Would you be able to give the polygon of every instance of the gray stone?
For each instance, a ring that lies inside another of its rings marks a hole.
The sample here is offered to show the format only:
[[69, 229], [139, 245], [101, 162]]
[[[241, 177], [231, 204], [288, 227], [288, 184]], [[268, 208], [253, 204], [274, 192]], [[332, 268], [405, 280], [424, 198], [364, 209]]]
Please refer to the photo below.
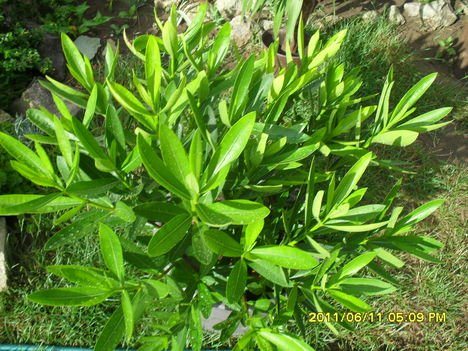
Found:
[[0, 110], [0, 123], [11, 122], [13, 121], [13, 119], [11, 115], [6, 112], [2, 110]]
[[463, 0], [459, 3], [458, 7], [457, 12], [462, 13], [465, 15], [468, 15], [468, 1], [463, 1]]
[[373, 11], [367, 11], [362, 14], [362, 18], [364, 21], [373, 22], [377, 20], [379, 15], [377, 11], [375, 10], [371, 10]]
[[394, 5], [391, 5], [389, 9], [389, 20], [390, 22], [398, 25], [402, 25], [406, 23], [406, 21], [404, 17], [401, 13], [398, 7]]
[[436, 29], [442, 27], [447, 27], [457, 21], [457, 17], [451, 5], [447, 2], [443, 0], [437, 0], [423, 5], [421, 12], [421, 17], [424, 23], [433, 29]]
[[231, 20], [232, 34], [232, 38], [238, 47], [242, 47], [251, 41], [252, 35], [251, 26], [250, 22], [246, 22], [241, 16], [236, 16]]
[[7, 290], [7, 285], [6, 264], [5, 246], [6, 240], [6, 224], [5, 219], [4, 217], [0, 217], [0, 292], [3, 291]]
[[422, 4], [417, 2], [413, 2], [409, 3], [405, 3], [404, 6], [403, 14], [408, 17], [419, 17], [421, 12], [421, 8]]
[[263, 20], [261, 23], [262, 28], [264, 31], [268, 31], [273, 29], [274, 24], [272, 20]]
[[155, 7], [158, 8], [165, 10], [169, 10], [172, 6], [173, 5], [178, 6], [180, 0], [154, 0]]
[[241, 14], [242, 12], [242, 0], [217, 0], [216, 3], [216, 7], [217, 9], [223, 17], [227, 19], [231, 19]]
[[80, 35], [74, 42], [77, 47], [81, 53], [88, 57], [91, 61], [94, 58], [98, 51], [101, 46], [101, 42], [100, 38], [96, 38], [87, 36], [85, 35]]
[[[30, 86], [24, 91], [19, 99], [15, 100], [12, 106], [12, 112], [19, 115], [25, 115], [27, 110], [31, 108], [39, 108], [42, 106], [52, 113], [58, 115], [58, 111], [51, 94], [48, 90], [40, 85], [38, 79], [34, 79]], [[79, 114], [81, 110], [81, 108], [66, 101], [65, 102], [71, 114], [75, 116]]]
[[[208, 319], [202, 319], [202, 325], [204, 330], [213, 332], [217, 331], [212, 327], [216, 324], [224, 321], [227, 319], [231, 312], [225, 305], [221, 304], [221, 305], [213, 307], [212, 312]], [[247, 330], [247, 328], [242, 326], [238, 326], [233, 335], [238, 336], [243, 335]]]
[[442, 0], [438, 0], [428, 3], [424, 4], [413, 2], [404, 4], [404, 15], [410, 17], [418, 17], [425, 25], [434, 30], [441, 27], [445, 27], [449, 26], [454, 23], [458, 19], [452, 7], [448, 1]]
[[56, 36], [49, 34], [45, 34], [38, 48], [38, 51], [42, 57], [50, 59], [54, 71], [46, 73], [50, 76], [62, 82], [65, 79], [67, 72], [66, 62], [62, 50], [60, 38]]

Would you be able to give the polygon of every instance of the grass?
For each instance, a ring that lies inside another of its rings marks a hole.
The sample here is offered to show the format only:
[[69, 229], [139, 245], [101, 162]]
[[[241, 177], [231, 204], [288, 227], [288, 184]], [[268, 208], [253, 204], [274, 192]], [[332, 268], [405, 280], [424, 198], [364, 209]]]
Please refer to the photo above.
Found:
[[[309, 326], [310, 343], [319, 351], [333, 350], [386, 351], [415, 351], [438, 350], [455, 351], [468, 349], [465, 319], [467, 308], [464, 298], [467, 287], [465, 275], [468, 267], [465, 259], [467, 247], [466, 226], [466, 196], [468, 184], [468, 172], [465, 164], [459, 166], [438, 161], [420, 142], [410, 148], [386, 151], [391, 158], [409, 160], [415, 173], [404, 175], [403, 191], [398, 201], [409, 210], [430, 199], [443, 197], [446, 201], [440, 210], [419, 226], [417, 233], [432, 236], [446, 244], [438, 254], [442, 264], [434, 264], [403, 256], [407, 263], [404, 269], [392, 273], [400, 283], [399, 292], [390, 296], [372, 300], [376, 308], [383, 312], [406, 311], [447, 312], [446, 323], [401, 324], [379, 323], [358, 324], [355, 332], [345, 332], [337, 338], [322, 325]], [[48, 275], [43, 267], [52, 264], [71, 264], [79, 262], [90, 265], [100, 263], [95, 236], [89, 236], [72, 247], [67, 247], [52, 254], [41, 250], [45, 241], [50, 234], [53, 220], [50, 216], [28, 216], [21, 219], [18, 225], [9, 224], [18, 229], [8, 237], [11, 254], [10, 261], [15, 263], [10, 267], [10, 290], [0, 295], [0, 343], [33, 343], [87, 346], [93, 345], [113, 306], [86, 308], [48, 308], [28, 302], [25, 296], [32, 291], [59, 285], [61, 281]], [[410, 52], [395, 28], [383, 21], [367, 24], [357, 20], [342, 22], [327, 32], [326, 36], [344, 27], [348, 28], [348, 37], [337, 60], [346, 64], [347, 68], [361, 65], [361, 74], [365, 83], [362, 89], [364, 94], [372, 94], [380, 91], [389, 67], [394, 66], [396, 80], [394, 98], [399, 97], [423, 75], [416, 67]], [[460, 97], [464, 94], [438, 82], [428, 92], [418, 105], [425, 109], [449, 105], [455, 105], [454, 117], [463, 126], [466, 107]], [[381, 199], [401, 175], [374, 168], [361, 182], [368, 185], [371, 197]], [[131, 69], [142, 69], [138, 61], [130, 61], [122, 64], [117, 81], [131, 81]], [[216, 345], [216, 338], [209, 334], [206, 338], [207, 344]], [[307, 113], [301, 106], [297, 106], [297, 113]]]

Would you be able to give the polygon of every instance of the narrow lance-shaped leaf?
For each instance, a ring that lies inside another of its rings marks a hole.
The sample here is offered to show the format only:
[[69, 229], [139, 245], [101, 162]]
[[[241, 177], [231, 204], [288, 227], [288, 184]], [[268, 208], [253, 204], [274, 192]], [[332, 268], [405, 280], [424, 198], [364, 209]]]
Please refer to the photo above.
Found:
[[191, 217], [187, 214], [182, 214], [175, 217], [168, 222], [159, 229], [150, 241], [148, 247], [148, 254], [151, 256], [159, 256], [163, 255], [167, 253], [179, 243], [184, 237], [189, 229], [191, 225]]
[[228, 278], [226, 288], [226, 296], [230, 304], [231, 303], [235, 303], [239, 301], [243, 294], [246, 286], [247, 278], [247, 266], [245, 262], [241, 258], [234, 266]]
[[243, 252], [241, 245], [235, 240], [230, 236], [224, 232], [217, 230], [208, 230], [203, 232], [203, 237], [209, 249], [216, 253], [216, 254], [228, 257], [240, 257]]
[[104, 261], [109, 270], [115, 274], [120, 280], [123, 280], [125, 274], [124, 267], [122, 250], [121, 245], [119, 239], [112, 229], [106, 225], [100, 222], [99, 231], [99, 235], [101, 252]]
[[159, 47], [156, 40], [154, 36], [150, 36], [147, 43], [145, 55], [145, 72], [148, 88], [151, 98], [153, 109], [154, 111], [157, 106], [159, 99], [159, 94], [161, 82], [162, 71], [160, 54]]
[[52, 306], [90, 306], [98, 304], [102, 302], [114, 292], [109, 289], [94, 287], [71, 287], [69, 288], [56, 288], [34, 292], [27, 297], [31, 301], [42, 304]]
[[346, 197], [352, 192], [355, 186], [358, 182], [362, 176], [370, 162], [372, 158], [372, 153], [368, 153], [360, 158], [346, 174], [336, 189], [334, 193], [333, 202], [334, 206], [341, 204]]
[[134, 323], [134, 319], [132, 303], [129, 295], [127, 291], [123, 289], [122, 294], [122, 299], [121, 301], [125, 324], [125, 334], [127, 342], [129, 342], [133, 334]]
[[369, 312], [373, 308], [360, 299], [352, 295], [347, 294], [338, 290], [330, 289], [326, 292], [334, 299], [345, 307], [355, 312]]
[[240, 155], [246, 146], [251, 134], [255, 121], [256, 112], [251, 112], [242, 118], [232, 126], [223, 138], [218, 149], [214, 155], [207, 169], [207, 174], [206, 175], [212, 178], [222, 169], [227, 165], [236, 160]]
[[191, 170], [189, 160], [187, 155], [181, 142], [175, 133], [170, 128], [163, 124], [161, 124], [159, 134], [160, 143], [162, 156], [165, 164], [181, 183], [185, 185], [191, 192], [194, 196], [198, 194], [199, 189], [197, 180]]
[[269, 247], [262, 247], [254, 248], [251, 252], [250, 250], [250, 255], [264, 260], [276, 265], [287, 268], [296, 269], [310, 269], [316, 266], [318, 262], [311, 254], [307, 252], [297, 248], [289, 246], [271, 246]]
[[183, 184], [179, 182], [175, 176], [166, 166], [162, 160], [158, 157], [156, 153], [140, 134], [137, 137], [137, 144], [140, 157], [146, 169], [151, 177], [162, 186], [177, 196], [187, 200], [191, 200], [191, 196]]
[[349, 262], [344, 266], [343, 267], [340, 272], [340, 277], [344, 277], [353, 275], [369, 264], [376, 256], [377, 254], [374, 252], [367, 252], [355, 258]]

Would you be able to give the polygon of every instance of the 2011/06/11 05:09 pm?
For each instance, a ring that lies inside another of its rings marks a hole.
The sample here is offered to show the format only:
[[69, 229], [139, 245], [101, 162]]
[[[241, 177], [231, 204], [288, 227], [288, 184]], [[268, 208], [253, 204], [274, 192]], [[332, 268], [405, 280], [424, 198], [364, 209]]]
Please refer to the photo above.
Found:
[[346, 322], [351, 323], [370, 322], [409, 323], [442, 323], [446, 322], [446, 312], [390, 312], [386, 313], [380, 312], [310, 312], [308, 315], [308, 321], [311, 323], [321, 323]]

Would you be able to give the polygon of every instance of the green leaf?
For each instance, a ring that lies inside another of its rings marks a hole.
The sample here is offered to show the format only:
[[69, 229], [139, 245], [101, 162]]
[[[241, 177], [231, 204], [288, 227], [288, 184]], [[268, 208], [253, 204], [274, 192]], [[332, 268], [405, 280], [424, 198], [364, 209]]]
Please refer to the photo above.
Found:
[[372, 310], [372, 307], [360, 299], [356, 297], [334, 289], [326, 290], [330, 296], [345, 307], [355, 312], [367, 312]]
[[252, 223], [246, 226], [245, 231], [245, 238], [244, 249], [246, 250], [250, 250], [253, 246], [254, 245], [256, 240], [261, 232], [264, 226], [264, 221], [263, 219]]
[[158, 45], [155, 36], [149, 36], [147, 43], [145, 54], [145, 71], [146, 81], [153, 105], [153, 109], [157, 106], [159, 99], [159, 95], [161, 82], [162, 70], [160, 53]]
[[391, 293], [397, 290], [395, 287], [389, 283], [377, 279], [357, 278], [347, 278], [340, 281], [339, 284], [343, 290], [344, 290], [348, 293], [355, 295], [363, 294], [369, 296], [382, 295]]
[[59, 148], [66, 161], [68, 166], [72, 168], [73, 162], [73, 153], [71, 145], [69, 139], [65, 133], [62, 123], [59, 119], [54, 116], [54, 127], [57, 140]]
[[187, 214], [183, 214], [175, 217], [168, 222], [160, 228], [152, 238], [149, 243], [148, 248], [148, 254], [151, 256], [159, 256], [163, 255], [167, 253], [179, 243], [185, 236], [191, 225], [191, 217]]
[[196, 205], [196, 210], [198, 215], [203, 222], [211, 226], [219, 226], [217, 227], [225, 226], [230, 224], [235, 225], [244, 225], [253, 223], [266, 217], [270, 213], [269, 209], [259, 203], [246, 200], [226, 200], [206, 205], [204, 204], [200, 204]]
[[94, 86], [89, 97], [86, 107], [85, 112], [83, 119], [83, 125], [87, 128], [88, 128], [95, 114], [97, 102], [98, 100], [98, 87], [99, 86], [95, 85]]
[[229, 49], [231, 36], [231, 23], [225, 23], [218, 32], [216, 37], [210, 50], [208, 54], [208, 65], [210, 73], [214, 73], [219, 65], [222, 63]]
[[232, 126], [223, 138], [218, 149], [211, 160], [205, 175], [208, 179], [213, 178], [226, 166], [236, 160], [241, 154], [248, 142], [255, 122], [255, 112], [251, 112], [242, 118]]
[[394, 110], [390, 118], [389, 127], [394, 125], [404, 118], [406, 113], [422, 96], [432, 84], [437, 77], [437, 73], [433, 73], [423, 78], [410, 89], [403, 97], [397, 105]]
[[162, 37], [165, 49], [172, 59], [175, 59], [178, 49], [177, 28], [174, 26], [173, 21], [169, 20], [164, 24], [162, 31]]
[[[52, 199], [49, 203], [50, 195], [17, 194], [9, 194], [7, 195], [0, 195], [0, 215], [7, 216], [17, 215], [27, 213], [46, 213], [57, 212], [68, 208], [77, 206], [81, 204], [81, 200], [73, 199], [66, 197], [59, 196], [59, 197]], [[34, 201], [38, 200], [46, 198], [47, 203], [35, 208], [31, 208], [30, 204]], [[21, 207], [22, 205], [28, 206], [28, 211], [24, 212]]]
[[201, 137], [201, 133], [198, 128], [194, 133], [191, 143], [189, 153], [189, 159], [191, 171], [195, 177], [197, 181], [199, 180], [203, 163], [203, 146]]
[[396, 229], [402, 228], [402, 227], [415, 224], [421, 221], [429, 216], [441, 206], [445, 201], [441, 199], [436, 199], [438, 200], [433, 200], [419, 207], [400, 220], [397, 224]]
[[453, 108], [449, 107], [444, 107], [446, 108], [442, 108], [430, 111], [408, 121], [398, 126], [398, 129], [410, 130], [420, 132], [426, 131], [425, 127], [433, 124], [437, 122], [446, 116], [451, 112]]
[[82, 108], [86, 108], [88, 97], [88, 95], [81, 92], [66, 85], [55, 80], [48, 76], [45, 76], [49, 82], [43, 81], [39, 81], [40, 84], [51, 92], [69, 101]]
[[319, 263], [310, 253], [294, 247], [288, 246], [270, 246], [268, 247], [261, 247], [255, 248], [249, 253], [253, 256], [282, 267], [286, 268], [306, 270], [314, 267]]
[[165, 202], [156, 202], [146, 202], [139, 205], [134, 208], [134, 212], [138, 215], [144, 217], [150, 221], [167, 222], [176, 216], [182, 214], [187, 213], [182, 207]]
[[179, 182], [185, 185], [191, 191], [194, 197], [198, 194], [199, 188], [197, 180], [191, 170], [189, 160], [181, 142], [174, 132], [170, 128], [163, 124], [160, 125], [159, 135], [161, 151], [164, 162], [171, 172], [171, 173], [175, 175]]
[[201, 232], [196, 232], [192, 237], [192, 248], [194, 257], [201, 263], [205, 265], [209, 265], [215, 255], [213, 253], [206, 244]]
[[106, 288], [114, 287], [118, 287], [119, 282], [111, 278], [106, 276], [106, 272], [102, 270], [91, 267], [82, 266], [74, 265], [54, 265], [46, 267], [48, 272], [66, 279], [71, 282], [81, 285], [81, 286], [96, 287], [96, 286]]
[[[99, 337], [94, 349], [97, 351], [115, 351], [121, 339], [125, 332], [125, 322], [122, 308], [120, 305], [114, 312], [106, 324]], [[140, 289], [133, 297], [132, 302], [134, 321], [137, 321], [148, 306], [146, 297]]]
[[386, 145], [398, 146], [403, 147], [407, 146], [413, 143], [418, 137], [419, 133], [411, 130], [396, 130], [394, 131], [390, 131], [379, 134], [375, 137], [371, 139], [373, 143], [378, 143]]
[[111, 228], [101, 222], [99, 225], [99, 234], [101, 253], [104, 261], [109, 270], [117, 276], [119, 280], [123, 280], [125, 274], [123, 258], [121, 245], [118, 237]]
[[40, 304], [52, 306], [92, 306], [100, 303], [113, 294], [113, 291], [108, 289], [93, 287], [72, 287], [70, 288], [56, 288], [34, 292], [28, 296], [29, 300]]
[[109, 160], [108, 156], [99, 145], [92, 134], [88, 131], [80, 121], [75, 118], [72, 118], [72, 124], [74, 132], [87, 152], [88, 152], [91, 157], [102, 160]]
[[234, 266], [227, 280], [226, 289], [226, 296], [229, 303], [237, 303], [240, 299], [244, 293], [247, 281], [247, 265], [241, 258]]
[[341, 204], [354, 189], [354, 188], [362, 176], [369, 164], [372, 158], [372, 153], [367, 153], [358, 160], [345, 175], [336, 189], [334, 193], [333, 199], [333, 203], [335, 206]]
[[118, 201], [115, 205], [114, 214], [117, 217], [128, 223], [132, 223], [135, 222], [136, 218], [135, 214], [131, 207], [126, 204], [122, 201]]
[[340, 278], [343, 277], [350, 276], [355, 274], [370, 263], [376, 256], [377, 254], [374, 252], [367, 252], [355, 258], [349, 262], [344, 266], [341, 269], [339, 273]]
[[125, 324], [125, 330], [126, 340], [128, 343], [131, 339], [133, 334], [134, 322], [133, 309], [130, 297], [127, 291], [123, 289], [122, 294], [122, 299], [121, 301]]
[[251, 260], [247, 263], [250, 267], [262, 276], [269, 281], [280, 286], [285, 287], [291, 287], [292, 285], [287, 279], [283, 269], [280, 267], [263, 260], [259, 259], [255, 260]]
[[260, 331], [258, 334], [263, 338], [267, 340], [276, 346], [278, 350], [285, 351], [314, 351], [314, 349], [303, 341], [290, 335], [274, 333], [269, 331]]
[[240, 257], [243, 252], [241, 245], [239, 243], [226, 233], [218, 230], [207, 230], [202, 233], [205, 242], [209, 249], [215, 253], [222, 256], [231, 257]]
[[374, 230], [382, 227], [388, 224], [388, 221], [375, 223], [367, 224], [352, 224], [352, 222], [344, 222], [344, 224], [340, 223], [334, 224], [334, 221], [329, 221], [324, 225], [328, 228], [333, 229], [338, 231], [354, 233], [357, 232], [365, 232]]
[[87, 72], [86, 68], [85, 63], [81, 54], [73, 42], [66, 34], [62, 32], [61, 35], [61, 41], [64, 55], [71, 73], [74, 77], [76, 79], [88, 90], [92, 89], [91, 85], [87, 78]]
[[83, 215], [81, 218], [75, 220], [71, 224], [57, 232], [50, 238], [49, 238], [44, 247], [45, 250], [52, 250], [64, 245], [72, 243], [85, 236], [90, 234], [91, 228], [95, 226], [97, 221], [99, 221], [108, 216], [107, 212], [96, 210], [91, 210]]
[[100, 196], [106, 193], [116, 186], [119, 182], [114, 178], [104, 178], [87, 181], [82, 181], [74, 183], [66, 188], [67, 193], [79, 196], [85, 196], [91, 198], [95, 198]]
[[199, 309], [197, 305], [191, 304], [190, 324], [189, 322], [190, 328], [190, 338], [192, 349], [194, 351], [201, 351], [202, 347], [203, 337], [203, 332], [201, 318], [201, 314]]
[[229, 115], [231, 119], [231, 122], [235, 122], [237, 115], [242, 112], [242, 108], [244, 105], [249, 95], [248, 92], [251, 81], [253, 76], [255, 58], [252, 54], [246, 61], [244, 61], [241, 65], [236, 77], [234, 84], [231, 101], [229, 112]]
[[191, 196], [183, 184], [181, 184], [165, 165], [152, 148], [144, 139], [140, 133], [137, 137], [137, 144], [140, 156], [145, 167], [152, 178], [162, 186], [177, 196], [187, 200], [191, 200]]
[[319, 190], [321, 191], [318, 191], [314, 198], [312, 206], [312, 214], [314, 218], [318, 221], [320, 220], [320, 213], [322, 205], [323, 197], [325, 192], [323, 190]]
[[45, 167], [41, 159], [31, 150], [23, 144], [14, 138], [0, 131], [0, 144], [7, 152], [9, 154], [19, 162], [34, 170], [36, 172], [42, 175], [48, 179], [52, 180], [52, 176], [49, 172], [45, 172]]
[[108, 82], [109, 88], [112, 94], [119, 104], [123, 106], [131, 115], [146, 127], [152, 130], [156, 130], [157, 121], [156, 116], [152, 116], [143, 104], [127, 89], [123, 86], [117, 83], [112, 82]]

